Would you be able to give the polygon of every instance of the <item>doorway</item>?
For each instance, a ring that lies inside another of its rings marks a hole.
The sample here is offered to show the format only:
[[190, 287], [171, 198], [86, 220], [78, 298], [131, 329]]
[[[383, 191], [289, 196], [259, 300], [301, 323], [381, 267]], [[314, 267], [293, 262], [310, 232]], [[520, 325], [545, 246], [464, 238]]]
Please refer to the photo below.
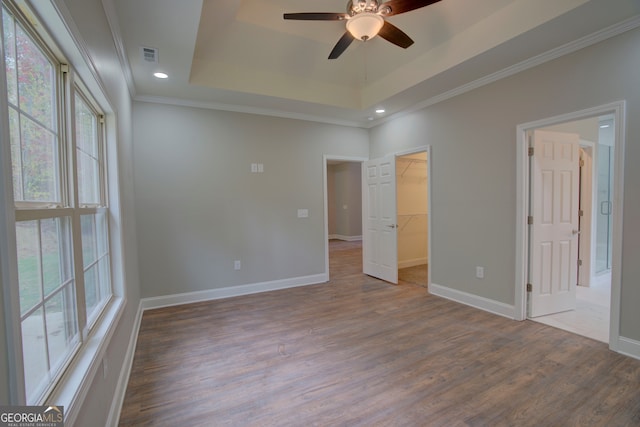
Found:
[[345, 248], [350, 248], [355, 245], [360, 245], [362, 238], [362, 198], [361, 173], [362, 163], [367, 159], [363, 158], [325, 155], [323, 161], [324, 185], [325, 251], [325, 271], [326, 281], [330, 280], [330, 261], [329, 256], [330, 242], [344, 242]]
[[[619, 337], [620, 276], [622, 175], [624, 144], [623, 134], [624, 106], [622, 102], [519, 126], [518, 203], [519, 226], [517, 236], [518, 242], [516, 300], [517, 318], [534, 320], [609, 343], [611, 349], [616, 350]], [[543, 132], [558, 135], [573, 135], [573, 148], [569, 149], [568, 141], [561, 150], [564, 154], [581, 152], [583, 166], [575, 176], [570, 170], [572, 166], [567, 166], [554, 177], [554, 172], [542, 165], [534, 152], [542, 148], [548, 156], [553, 151], [551, 143], [539, 146], [539, 134], [554, 139]], [[572, 219], [566, 216], [569, 229], [556, 228], [552, 238], [544, 235], [544, 224], [540, 225], [540, 215], [555, 215], [550, 207], [553, 197], [560, 206], [571, 207]], [[541, 186], [551, 188], [551, 182], [563, 181], [567, 183], [555, 196], [540, 197]], [[550, 313], [540, 308], [539, 298], [550, 300]], [[577, 196], [575, 202], [563, 195], [572, 193], [570, 186], [576, 185]], [[567, 282], [566, 288], [554, 289], [554, 282]], [[556, 306], [555, 295], [561, 294], [565, 301]], [[564, 261], [552, 261], [563, 252]], [[553, 265], [566, 265], [555, 272]], [[571, 246], [575, 246], [575, 264], [572, 258], [574, 254]], [[569, 290], [573, 292], [573, 307], [571, 302]], [[529, 157], [531, 146], [536, 146]], [[553, 243], [553, 239], [559, 239], [560, 243]], [[601, 268], [607, 260], [607, 268]]]
[[[429, 213], [430, 201], [429, 180], [430, 170], [430, 146], [421, 146], [414, 149], [396, 153], [390, 156], [394, 167], [399, 163], [398, 172], [393, 172], [392, 198], [396, 202], [400, 190], [401, 206], [399, 211], [394, 205], [393, 214], [393, 227], [384, 227], [395, 232], [396, 244], [399, 233], [402, 247], [394, 251], [402, 260], [399, 264], [396, 256], [393, 269], [402, 276], [403, 283], [413, 283], [428, 288], [431, 280], [430, 256], [431, 250], [429, 235], [431, 224]], [[330, 277], [329, 239], [354, 242], [361, 240], [364, 247], [366, 215], [365, 169], [368, 159], [325, 155], [323, 161], [324, 168], [325, 270], [326, 282]], [[356, 164], [362, 171], [360, 193], [351, 191], [347, 200], [354, 201], [356, 197], [361, 197], [362, 208], [361, 225], [361, 236], [345, 235], [335, 227], [338, 213], [343, 214], [353, 206], [353, 202], [344, 202], [331, 193], [341, 184], [336, 182], [336, 176], [330, 169], [353, 167]], [[399, 174], [401, 187], [399, 190], [396, 182]], [[363, 249], [363, 265], [367, 251]], [[386, 251], [374, 251], [380, 255]]]
[[[429, 287], [431, 266], [430, 259], [431, 250], [428, 232], [431, 228], [429, 213], [430, 152], [428, 145], [366, 161], [363, 166], [363, 273], [397, 285], [398, 279], [399, 267], [425, 266], [427, 279], [417, 279], [422, 286]], [[403, 246], [399, 247], [399, 239], [404, 233]], [[412, 230], [417, 232], [412, 235]]]
[[428, 287], [428, 241], [429, 237], [428, 204], [428, 186], [427, 151], [396, 156], [396, 179], [398, 254], [398, 277], [400, 281], [412, 283], [424, 287]]

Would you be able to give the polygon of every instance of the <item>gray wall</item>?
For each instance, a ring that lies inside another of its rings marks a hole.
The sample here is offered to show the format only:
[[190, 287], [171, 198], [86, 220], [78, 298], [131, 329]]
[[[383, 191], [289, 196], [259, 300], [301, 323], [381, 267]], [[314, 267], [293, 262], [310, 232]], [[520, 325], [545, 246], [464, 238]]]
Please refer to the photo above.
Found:
[[[371, 130], [370, 158], [378, 157], [395, 151], [427, 144], [432, 145], [432, 279], [433, 283], [512, 305], [514, 301], [515, 261], [516, 169], [516, 125], [623, 100], [627, 101], [623, 256], [622, 275], [621, 336], [640, 341], [640, 287], [638, 281], [640, 266], [637, 260], [640, 249], [640, 226], [636, 220], [640, 215], [640, 169], [634, 166], [640, 159], [640, 86], [638, 76], [640, 65], [640, 30], [636, 29], [588, 48], [381, 125]], [[485, 265], [485, 280], [479, 281], [474, 278], [475, 265]]]
[[327, 183], [328, 203], [329, 235], [336, 235], [350, 237], [358, 237], [362, 235], [362, 212], [361, 163], [357, 162], [346, 162], [334, 165], [328, 165]]
[[[325, 272], [323, 155], [367, 157], [368, 153], [368, 135], [367, 130], [295, 120], [228, 112], [136, 102], [134, 106], [134, 146], [136, 211], [142, 296], [149, 297], [212, 289], [320, 274]], [[251, 163], [263, 163], [264, 173], [251, 173]], [[297, 209], [309, 209], [309, 218], [297, 218]], [[234, 271], [234, 260], [241, 260], [242, 270]]]

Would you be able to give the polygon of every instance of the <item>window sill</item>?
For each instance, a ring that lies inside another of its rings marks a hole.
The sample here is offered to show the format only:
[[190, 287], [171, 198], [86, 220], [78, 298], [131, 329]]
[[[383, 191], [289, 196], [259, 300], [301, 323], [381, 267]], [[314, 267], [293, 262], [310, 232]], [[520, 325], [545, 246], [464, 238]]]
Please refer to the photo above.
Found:
[[50, 395], [44, 400], [49, 404], [64, 406], [65, 416], [65, 424], [72, 425], [77, 417], [84, 400], [103, 360], [104, 355], [126, 305], [126, 299], [114, 296], [95, 325], [89, 337]]

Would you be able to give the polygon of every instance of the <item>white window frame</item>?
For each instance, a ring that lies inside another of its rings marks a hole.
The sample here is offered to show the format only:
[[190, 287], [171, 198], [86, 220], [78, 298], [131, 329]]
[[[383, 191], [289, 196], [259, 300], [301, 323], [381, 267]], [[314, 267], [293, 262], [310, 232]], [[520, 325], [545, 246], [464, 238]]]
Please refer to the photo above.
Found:
[[[108, 228], [120, 216], [120, 212], [113, 212], [105, 202], [98, 206], [69, 207], [61, 206], [48, 206], [47, 212], [42, 211], [34, 204], [16, 206], [13, 199], [11, 156], [10, 144], [3, 142], [0, 166], [0, 240], [0, 275], [2, 282], [5, 321], [8, 326], [10, 398], [10, 404], [26, 404], [23, 372], [19, 301], [15, 225], [16, 221], [55, 216], [70, 216], [79, 222], [80, 215], [104, 211], [107, 215], [108, 252], [110, 257], [111, 297], [103, 303], [99, 313], [87, 323], [86, 318], [77, 325], [84, 331], [81, 335], [82, 344], [67, 367], [40, 402], [65, 406], [65, 419], [73, 423], [81, 404], [96, 373], [125, 306], [121, 258], [114, 270], [121, 275], [114, 275], [113, 242], [114, 236], [118, 246], [122, 240], [122, 235]], [[108, 152], [104, 114], [99, 114], [101, 118], [101, 153], [104, 161], [100, 162], [102, 179], [101, 194], [103, 202], [118, 192], [108, 189], [106, 172], [117, 173], [117, 167], [107, 165], [107, 158], [114, 160], [118, 156]], [[8, 105], [4, 58], [4, 46], [0, 46], [2, 62], [0, 70], [0, 137], [5, 141], [9, 142]], [[69, 138], [75, 138], [71, 117], [69, 111], [61, 111], [67, 118], [60, 131], [69, 133], [61, 136], [60, 144], [65, 145], [66, 154], [75, 160], [75, 144], [69, 144]], [[80, 87], [84, 97], [95, 92], [87, 90], [78, 78], [74, 78], [78, 85], [68, 84], [62, 93], [73, 103], [73, 92]], [[24, 0], [4, 1], [1, 3], [14, 13], [21, 8], [29, 7]], [[75, 162], [64, 156], [60, 156], [61, 166], [69, 171], [64, 176], [77, 173]], [[63, 204], [71, 205], [71, 195], [63, 193], [70, 187], [63, 183], [61, 187]], [[55, 0], [38, 5], [39, 10], [56, 9]], [[75, 272], [76, 290], [84, 288], [83, 277]], [[75, 250], [74, 268], [82, 270], [82, 262], [76, 262], [81, 255], [81, 250]], [[74, 58], [88, 59], [76, 43]], [[75, 41], [70, 33], [56, 35], [65, 38], [65, 46], [69, 46], [69, 40]], [[43, 45], [51, 48], [53, 39], [47, 34]], [[98, 110], [98, 103], [92, 100], [87, 104]], [[90, 84], [92, 88], [102, 88], [99, 82]], [[33, 10], [29, 10], [31, 18], [39, 16]], [[99, 89], [98, 94], [105, 103], [105, 95]], [[23, 27], [26, 31], [31, 26], [22, 22]], [[56, 13], [56, 18], [62, 23], [62, 16]], [[38, 21], [38, 31], [45, 27]], [[79, 227], [72, 227], [78, 231], [73, 233], [79, 236]], [[90, 77], [97, 78], [97, 74], [89, 73]], [[119, 286], [114, 285], [114, 279], [118, 280]], [[48, 13], [41, 15], [53, 19]], [[80, 303], [84, 306], [84, 295]], [[76, 291], [76, 299], [81, 299]]]

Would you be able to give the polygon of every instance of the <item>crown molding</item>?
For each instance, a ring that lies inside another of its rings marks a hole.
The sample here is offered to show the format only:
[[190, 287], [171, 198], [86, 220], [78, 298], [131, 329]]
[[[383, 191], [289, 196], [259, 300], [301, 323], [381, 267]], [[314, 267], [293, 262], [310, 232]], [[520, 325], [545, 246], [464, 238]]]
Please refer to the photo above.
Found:
[[[280, 110], [239, 105], [197, 101], [176, 98], [149, 96], [133, 96], [135, 101], [235, 112], [309, 121], [351, 127], [370, 129], [457, 96], [516, 74], [606, 40], [634, 29], [640, 27], [640, 14], [633, 17], [535, 56], [503, 69], [427, 99], [419, 103], [383, 118], [373, 120], [359, 121], [341, 120], [327, 117]], [[130, 70], [125, 54], [123, 55], [123, 68]], [[122, 40], [114, 34], [114, 39], [118, 38], [121, 42], [115, 44], [122, 46]], [[101, 0], [112, 5], [113, 0]], [[130, 87], [134, 85], [131, 81]]]
[[371, 124], [370, 128], [380, 125], [384, 123], [401, 117], [470, 91], [492, 83], [577, 51], [634, 29], [640, 27], [640, 14], [633, 17], [573, 41], [560, 46], [478, 79], [423, 101], [413, 106], [376, 121]]
[[135, 96], [134, 101], [152, 103], [198, 108], [225, 111], [259, 115], [315, 122], [351, 127], [366, 128], [365, 124], [355, 121], [341, 120], [328, 117], [271, 109], [220, 103], [196, 101], [169, 97], [147, 96]]
[[103, 7], [111, 32], [118, 58], [132, 99], [136, 97], [136, 90], [132, 70], [125, 49], [116, 9], [113, 0], [102, 0]]

